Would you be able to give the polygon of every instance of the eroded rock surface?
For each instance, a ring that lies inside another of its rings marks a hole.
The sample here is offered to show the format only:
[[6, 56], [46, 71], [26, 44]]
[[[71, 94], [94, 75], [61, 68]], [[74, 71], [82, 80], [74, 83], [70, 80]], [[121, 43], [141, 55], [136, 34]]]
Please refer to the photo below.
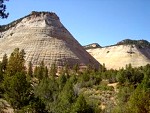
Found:
[[146, 46], [145, 47], [143, 46], [138, 46], [134, 44], [132, 45], [128, 45], [129, 44], [125, 45], [116, 45], [107, 47], [92, 49], [88, 49], [87, 51], [96, 59], [100, 62], [105, 64], [106, 68], [111, 69], [111, 68], [114, 69], [118, 69], [124, 67], [124, 69], [127, 64], [131, 64], [134, 67], [144, 66], [148, 64], [150, 64], [150, 48]]
[[89, 64], [94, 66], [98, 68], [99, 64], [89, 53], [85, 51], [85, 50], [78, 42], [61, 23], [59, 18], [55, 13], [45, 12], [32, 12], [32, 13], [25, 17], [17, 20], [7, 25], [3, 26], [0, 27], [0, 32], [1, 30], [0, 37], [0, 59], [3, 59], [2, 58], [5, 53], [9, 56], [14, 49], [17, 48], [24, 49], [26, 53], [26, 63], [27, 65], [30, 60], [33, 64], [33, 66], [39, 65], [41, 61], [44, 61], [45, 65], [49, 67], [54, 63], [58, 66], [62, 66], [66, 64], [67, 63], [72, 66], [77, 63], [81, 65], [87, 65]]

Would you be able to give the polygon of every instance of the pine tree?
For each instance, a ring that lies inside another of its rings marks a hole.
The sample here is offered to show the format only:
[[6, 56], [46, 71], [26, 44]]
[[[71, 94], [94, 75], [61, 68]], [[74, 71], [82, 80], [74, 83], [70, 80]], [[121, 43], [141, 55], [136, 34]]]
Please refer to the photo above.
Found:
[[2, 61], [2, 70], [4, 73], [8, 64], [8, 61], [7, 54], [4, 54]]
[[148, 90], [146, 90], [142, 88], [143, 86], [142, 85], [144, 84], [141, 84], [141, 86], [140, 84], [132, 94], [130, 97], [129, 101], [128, 102], [128, 110], [127, 108], [128, 112], [133, 113], [149, 113], [150, 109], [149, 105], [150, 107], [150, 91]]
[[40, 64], [40, 66], [36, 66], [34, 70], [34, 76], [38, 78], [40, 82], [44, 77], [44, 72], [45, 74], [44, 69], [44, 64], [43, 60]]
[[34, 77], [37, 77], [38, 75], [38, 69], [37, 65], [34, 69], [34, 74], [33, 72]]
[[43, 77], [48, 78], [48, 69], [46, 65], [44, 68], [43, 75]]
[[83, 95], [79, 95], [79, 97], [78, 97], [76, 102], [75, 103], [73, 107], [73, 112], [76, 113], [89, 113], [87, 112], [93, 113], [91, 112], [90, 111], [90, 107], [88, 106], [86, 101]]
[[0, 61], [0, 84], [2, 82], [3, 78], [3, 74], [2, 67], [2, 63]]
[[69, 78], [69, 65], [66, 63], [64, 67], [63, 74], [66, 75], [67, 78]]
[[50, 77], [55, 77], [57, 72], [57, 69], [55, 64], [52, 64], [50, 70]]
[[6, 76], [4, 77], [3, 88], [5, 92], [4, 95], [5, 99], [9, 102], [14, 109], [20, 109], [25, 106], [29, 104], [30, 92], [30, 83], [26, 80], [26, 76], [25, 73], [21, 72], [17, 72], [15, 75], [11, 76]]
[[25, 56], [24, 50], [19, 51], [19, 48], [15, 48], [17, 49], [13, 49], [15, 50], [12, 52], [8, 61], [7, 70], [7, 75], [11, 76], [18, 72], [25, 72], [25, 63], [24, 56], [25, 58], [24, 54]]
[[24, 106], [29, 104], [30, 90], [30, 84], [26, 79], [25, 67], [24, 62], [25, 64], [24, 55], [25, 55], [24, 50], [19, 51], [19, 48], [16, 48], [12, 53], [10, 56], [9, 60], [7, 65], [7, 57], [8, 56], [4, 55], [3, 60], [3, 66], [2, 64], [3, 70], [6, 70], [6, 75], [5, 73], [3, 84], [2, 84], [4, 92], [4, 96], [7, 101], [11, 104], [14, 109], [19, 109]]
[[75, 64], [73, 67], [74, 72], [77, 73], [78, 73], [79, 69], [79, 64]]
[[55, 79], [47, 78], [43, 78], [37, 87], [36, 87], [34, 92], [36, 97], [38, 97], [45, 105], [47, 109], [50, 113], [56, 113], [58, 112], [54, 112], [56, 108], [57, 104], [58, 90], [58, 85]]
[[69, 80], [68, 80], [63, 88], [60, 93], [58, 98], [59, 102], [58, 105], [59, 111], [62, 111], [62, 113], [70, 113], [71, 111], [72, 104], [73, 104], [76, 98], [75, 95], [73, 88], [72, 82]]
[[60, 91], [61, 89], [62, 91], [62, 89], [64, 86], [67, 80], [66, 76], [63, 74], [61, 75], [60, 75], [58, 79], [57, 78], [58, 82]]
[[28, 75], [31, 77], [33, 77], [33, 72], [31, 60], [28, 65]]

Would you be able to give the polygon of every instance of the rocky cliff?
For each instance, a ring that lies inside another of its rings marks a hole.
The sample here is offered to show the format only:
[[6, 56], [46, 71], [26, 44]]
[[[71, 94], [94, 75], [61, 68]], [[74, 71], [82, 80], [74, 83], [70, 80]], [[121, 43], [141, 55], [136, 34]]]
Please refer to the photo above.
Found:
[[94, 66], [98, 68], [100, 64], [87, 52], [85, 50], [71, 34], [63, 25], [60, 21], [59, 17], [54, 13], [46, 12], [37, 12], [33, 11], [32, 13], [7, 25], [0, 26], [0, 59], [3, 59], [2, 58], [5, 53], [9, 56], [12, 51], [16, 48], [24, 49], [26, 53], [26, 63], [27, 65], [30, 60], [32, 62], [33, 66], [39, 65], [41, 61], [44, 61], [45, 65], [49, 67], [54, 63], [58, 66], [64, 66], [66, 63], [72, 66], [77, 63], [84, 66], [89, 64]]

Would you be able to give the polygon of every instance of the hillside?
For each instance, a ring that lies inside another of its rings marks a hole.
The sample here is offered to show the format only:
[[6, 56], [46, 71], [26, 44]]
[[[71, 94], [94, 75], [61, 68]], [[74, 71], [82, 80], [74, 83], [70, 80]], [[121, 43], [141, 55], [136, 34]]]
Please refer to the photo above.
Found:
[[[61, 71], [60, 76], [56, 76], [56, 68], [52, 67], [48, 70], [46, 65], [41, 65], [32, 71], [24, 69], [24, 61], [22, 58], [22, 53], [18, 50], [14, 50], [7, 62], [0, 62], [0, 113], [62, 113], [123, 113], [133, 113], [137, 110], [137, 113], [148, 113], [150, 110], [149, 106], [150, 104], [150, 75], [150, 65], [142, 66], [144, 67], [134, 68], [129, 64], [125, 69], [115, 70], [106, 70], [103, 66], [98, 70], [93, 69], [89, 66], [87, 70], [80, 72], [78, 68], [71, 70], [67, 67]], [[32, 65], [30, 69], [33, 69]], [[7, 65], [6, 67], [3, 65]]]
[[[79, 43], [61, 23], [58, 16], [54, 13], [46, 12], [32, 12], [32, 13], [7, 25], [1, 26], [0, 31], [0, 58], [3, 62], [0, 62], [0, 113], [73, 113], [136, 113], [148, 113], [150, 110], [150, 65], [145, 65], [150, 63], [150, 51], [149, 42], [144, 40], [138, 40], [140, 41], [126, 39], [114, 45], [105, 47], [101, 47], [99, 44], [95, 43], [82, 47]], [[98, 63], [92, 56], [93, 55], [100, 62], [105, 64], [108, 69]], [[66, 66], [60, 70], [60, 74], [58, 77], [57, 70], [59, 66]], [[88, 65], [85, 70], [80, 71], [79, 65], [84, 67]], [[6, 54], [4, 58], [3, 56], [6, 52], [8, 58], [7, 60]], [[21, 49], [25, 49], [25, 55]], [[31, 60], [31, 65], [27, 66], [27, 65]], [[67, 64], [74, 67], [70, 68]], [[123, 69], [119, 69], [119, 68], [126, 67]], [[130, 63], [133, 65], [126, 65]], [[98, 69], [96, 70], [93, 66], [94, 66]], [[134, 67], [140, 67], [138, 68], [132, 68]], [[118, 69], [120, 70], [112, 70], [114, 69]]]
[[111, 68], [116, 69], [118, 69], [126, 66], [126, 64], [130, 64], [131, 63], [133, 67], [137, 67], [147, 65], [145, 64], [150, 64], [150, 43], [147, 41], [143, 40], [135, 41], [137, 40], [132, 40], [126, 39], [128, 40], [124, 40], [112, 46], [109, 46], [101, 48], [97, 48], [87, 49], [87, 53], [88, 52], [96, 59], [100, 62], [105, 64], [106, 68], [111, 69]]
[[25, 56], [26, 64], [27, 66], [30, 60], [34, 67], [38, 65], [43, 61], [46, 66], [49, 67], [53, 64], [55, 64], [60, 67], [61, 67], [67, 64], [71, 66], [71, 67], [76, 64], [80, 64], [78, 65], [83, 66], [89, 65], [87, 64], [93, 65], [97, 68], [98, 68], [100, 64], [87, 52], [85, 50], [80, 44], [71, 34], [64, 26], [60, 21], [59, 17], [54, 13], [50, 12], [38, 12], [34, 11], [28, 15], [13, 22], [7, 25], [4, 25], [0, 27], [0, 57], [0, 61], [5, 53], [9, 56], [14, 49], [16, 48], [23, 49], [26, 53], [26, 58]]

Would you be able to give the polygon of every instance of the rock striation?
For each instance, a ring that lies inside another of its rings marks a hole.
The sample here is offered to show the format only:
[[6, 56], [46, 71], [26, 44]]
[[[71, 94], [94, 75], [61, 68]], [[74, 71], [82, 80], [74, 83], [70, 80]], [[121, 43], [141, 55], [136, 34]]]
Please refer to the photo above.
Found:
[[26, 53], [26, 58], [25, 56], [26, 64], [26, 65], [31, 61], [34, 67], [35, 66], [39, 65], [43, 60], [45, 64], [45, 65], [49, 67], [54, 63], [58, 66], [64, 66], [66, 63], [72, 66], [75, 64], [80, 64], [78, 65], [84, 66], [89, 64], [94, 66], [98, 68], [100, 64], [87, 52], [63, 25], [60, 21], [59, 17], [54, 13], [48, 12], [37, 12], [33, 11], [32, 13], [7, 25], [0, 26], [0, 59], [3, 59], [2, 58], [5, 53], [9, 56], [14, 49], [17, 48], [24, 49]]
[[120, 42], [115, 45], [105, 47], [101, 48], [97, 48], [87, 49], [87, 53], [88, 52], [96, 59], [100, 62], [105, 64], [106, 68], [111, 69], [118, 69], [124, 67], [128, 64], [130, 64], [134, 67], [144, 66], [148, 64], [150, 64], [150, 43], [148, 41], [142, 40], [131, 40], [127, 39]]

